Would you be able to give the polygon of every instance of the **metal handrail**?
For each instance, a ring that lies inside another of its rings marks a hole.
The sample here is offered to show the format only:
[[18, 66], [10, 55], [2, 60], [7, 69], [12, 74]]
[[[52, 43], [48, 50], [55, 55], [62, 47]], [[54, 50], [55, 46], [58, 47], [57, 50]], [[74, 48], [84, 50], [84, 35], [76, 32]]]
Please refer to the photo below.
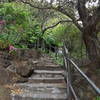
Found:
[[85, 80], [87, 80], [87, 81], [95, 91], [96, 93], [100, 95], [100, 90], [94, 83], [91, 79], [89, 79], [87, 75], [82, 71], [81, 70], [73, 61], [74, 60], [69, 59], [69, 61], [73, 64], [75, 69], [82, 75]]
[[75, 99], [75, 100], [79, 100], [79, 99], [76, 94], [74, 89], [70, 83], [70, 88]]
[[[70, 78], [72, 77], [69, 77], [70, 75], [68, 71], [70, 68], [71, 70], [71, 66], [67, 64], [68, 62], [73, 65], [73, 66], [78, 72], [78, 73], [82, 74], [81, 75], [89, 84], [97, 94], [98, 95], [100, 95], [100, 89], [95, 85], [93, 81], [89, 78], [88, 77], [77, 65], [73, 60], [68, 57], [68, 54], [66, 50], [67, 50], [66, 46], [64, 44], [64, 64], [66, 69], [67, 75], [66, 77], [67, 81], [67, 86], [69, 87], [72, 94], [73, 95], [75, 100], [79, 100], [79, 98], [78, 98], [74, 89], [71, 82], [68, 80], [72, 80]], [[69, 94], [69, 93], [68, 92], [68, 94]], [[69, 100], [69, 99], [68, 98], [68, 100]]]
[[[77, 97], [76, 93], [72, 85], [72, 83], [71, 83], [71, 66], [70, 66], [71, 63], [75, 69], [78, 71], [78, 73], [80, 73], [82, 77], [89, 83], [90, 86], [93, 88], [93, 89], [97, 94], [100, 95], [100, 89], [98, 88], [91, 79], [88, 78], [88, 76], [82, 71], [81, 70], [78, 66], [74, 61], [68, 57], [68, 51], [65, 45], [64, 45], [64, 53], [63, 54], [64, 54], [64, 65], [65, 65], [65, 68], [67, 73], [66, 80], [67, 81], [67, 92], [68, 92], [69, 96], [71, 96], [71, 94], [72, 94], [75, 100], [79, 100], [79, 98]], [[52, 47], [50, 44], [49, 47]], [[57, 49], [55, 47], [52, 48]], [[70, 97], [69, 97], [70, 98]], [[70, 100], [70, 99], [69, 99]]]
[[[69, 66], [67, 62], [67, 60], [64, 55], [64, 64], [67, 71], [67, 77], [65, 77], [65, 78], [67, 85], [67, 90], [68, 100], [69, 100], [70, 97], [69, 97], [71, 94], [72, 93], [75, 99], [75, 100], [79, 100], [76, 94], [74, 89], [73, 88], [71, 84], [71, 81], [68, 80], [70, 80], [68, 68], [69, 70], [68, 66], [69, 68]], [[70, 92], [70, 90], [71, 90], [71, 91]]]

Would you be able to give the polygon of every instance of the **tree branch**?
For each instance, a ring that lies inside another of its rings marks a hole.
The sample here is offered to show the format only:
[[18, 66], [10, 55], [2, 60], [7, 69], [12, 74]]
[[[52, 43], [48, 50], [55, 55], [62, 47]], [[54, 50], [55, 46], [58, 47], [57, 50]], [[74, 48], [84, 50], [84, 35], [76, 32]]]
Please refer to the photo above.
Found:
[[61, 8], [52, 8], [55, 10], [69, 17], [76, 26], [80, 31], [83, 31], [83, 28], [79, 25], [78, 21], [80, 20], [76, 20], [76, 18], [68, 13], [65, 9]]
[[66, 10], [60, 7], [53, 7], [51, 4], [50, 7], [39, 7], [34, 5], [29, 2], [23, 0], [19, 0], [22, 2], [29, 5], [34, 8], [39, 9], [52, 9], [61, 13], [68, 16], [77, 27], [81, 32], [83, 29], [78, 23], [75, 17], [70, 15]]
[[27, 4], [34, 8], [39, 9], [53, 9], [50, 7], [42, 7], [36, 6], [29, 2], [28, 1], [20, 0], [22, 3]]
[[64, 20], [60, 21], [55, 24], [51, 26], [49, 26], [43, 29], [42, 33], [43, 32], [44, 35], [45, 31], [46, 31], [51, 28], [53, 28], [62, 23], [69, 22], [74, 22], [71, 20]]

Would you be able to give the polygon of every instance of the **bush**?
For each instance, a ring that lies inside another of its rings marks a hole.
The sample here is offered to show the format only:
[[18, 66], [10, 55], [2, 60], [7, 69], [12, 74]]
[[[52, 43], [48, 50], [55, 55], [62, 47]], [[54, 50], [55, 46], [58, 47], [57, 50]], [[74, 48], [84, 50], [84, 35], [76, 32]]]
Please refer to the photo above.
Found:
[[30, 20], [32, 20], [31, 18], [31, 14], [28, 9], [28, 6], [26, 9], [23, 5], [15, 3], [4, 3], [6, 4], [1, 4], [0, 7], [0, 28], [1, 26], [0, 32], [1, 30], [0, 39], [0, 48], [3, 49], [9, 46], [10, 45], [15, 45], [20, 43], [21, 39], [25, 38], [28, 32], [32, 33], [30, 26], [31, 25], [30, 21], [31, 22]]

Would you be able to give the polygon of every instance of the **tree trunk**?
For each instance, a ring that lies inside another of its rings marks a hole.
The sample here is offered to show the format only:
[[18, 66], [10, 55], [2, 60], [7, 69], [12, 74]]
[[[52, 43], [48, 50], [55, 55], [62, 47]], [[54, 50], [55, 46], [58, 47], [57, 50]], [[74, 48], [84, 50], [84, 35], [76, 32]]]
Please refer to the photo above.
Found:
[[97, 36], [97, 35], [93, 30], [92, 32], [93, 28], [94, 27], [90, 28], [84, 29], [83, 35], [83, 39], [85, 44], [88, 55], [89, 58], [93, 64], [93, 66], [98, 67], [100, 66], [100, 49], [99, 42]]

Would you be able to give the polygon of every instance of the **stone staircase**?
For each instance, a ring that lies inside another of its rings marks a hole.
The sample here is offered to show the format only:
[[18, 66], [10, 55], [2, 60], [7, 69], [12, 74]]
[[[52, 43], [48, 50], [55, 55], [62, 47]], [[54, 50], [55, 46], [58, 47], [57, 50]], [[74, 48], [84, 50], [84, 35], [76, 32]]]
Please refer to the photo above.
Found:
[[66, 83], [64, 79], [64, 70], [58, 65], [54, 64], [50, 62], [49, 62], [44, 66], [41, 64], [40, 64], [35, 68], [34, 73], [30, 78], [29, 76], [29, 81], [25, 83], [18, 83], [14, 85], [15, 88], [20, 89], [21, 89], [21, 92], [17, 93], [13, 93], [11, 94], [12, 98], [12, 100], [65, 100], [67, 99], [67, 95], [66, 92], [67, 94], [66, 90], [67, 91], [66, 87]]

